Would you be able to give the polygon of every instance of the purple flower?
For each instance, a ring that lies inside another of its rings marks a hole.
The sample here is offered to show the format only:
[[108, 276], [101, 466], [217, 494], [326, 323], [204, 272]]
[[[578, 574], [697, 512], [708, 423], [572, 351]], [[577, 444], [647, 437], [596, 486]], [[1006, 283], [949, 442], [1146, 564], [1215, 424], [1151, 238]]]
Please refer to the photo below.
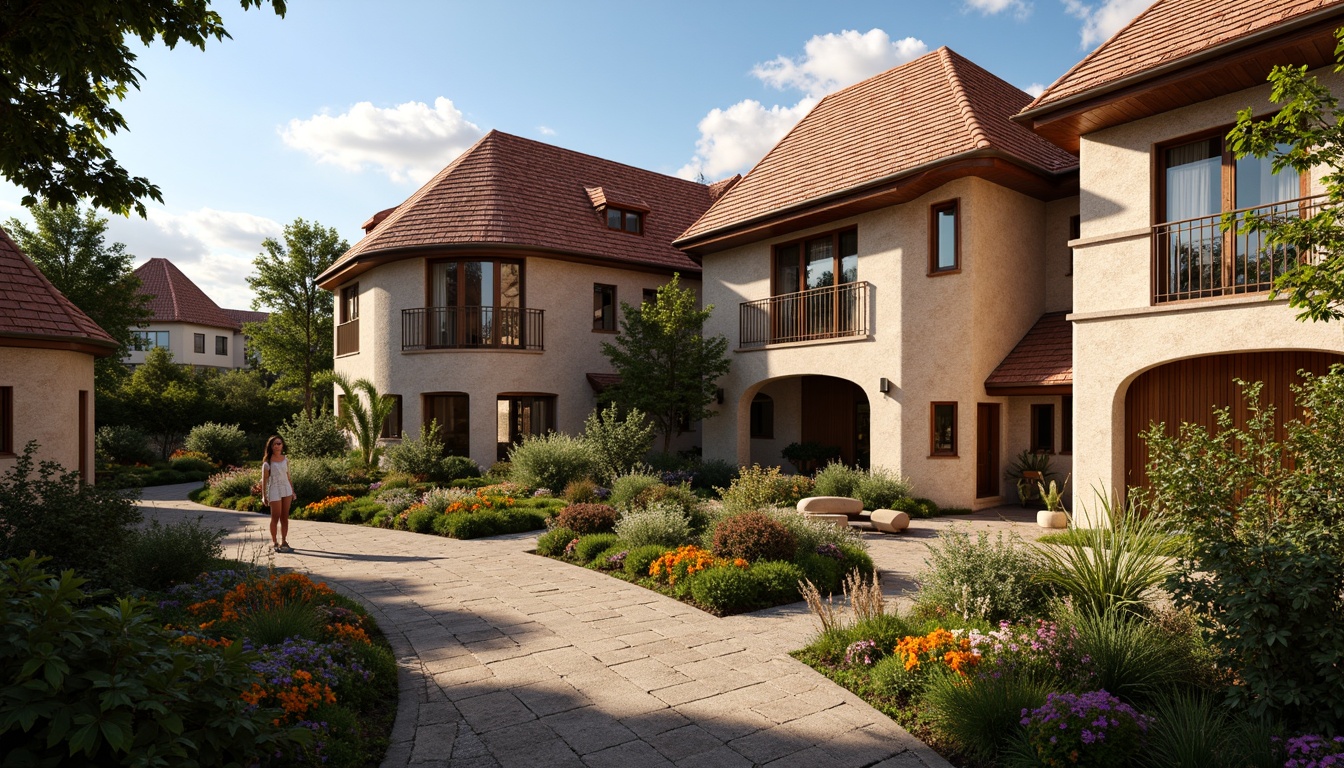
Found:
[[839, 546], [832, 543], [824, 543], [817, 546], [816, 553], [820, 555], [838, 560], [844, 560], [844, 555]]

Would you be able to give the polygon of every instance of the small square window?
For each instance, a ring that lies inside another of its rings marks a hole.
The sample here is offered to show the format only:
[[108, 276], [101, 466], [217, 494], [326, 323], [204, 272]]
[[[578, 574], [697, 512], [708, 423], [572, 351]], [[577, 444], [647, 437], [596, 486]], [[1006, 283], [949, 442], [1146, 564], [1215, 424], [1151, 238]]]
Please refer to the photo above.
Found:
[[627, 211], [624, 215], [624, 227], [625, 231], [638, 234], [642, 229], [641, 214]]
[[341, 289], [340, 316], [339, 323], [345, 323], [358, 319], [359, 315], [358, 294], [359, 287], [357, 283]]
[[607, 226], [611, 229], [622, 229], [622, 216], [623, 212], [619, 209], [613, 208], [608, 208], [606, 212], [607, 218]]
[[616, 331], [616, 287], [612, 285], [594, 284], [593, 305], [593, 331]]
[[620, 230], [635, 234], [641, 234], [643, 213], [609, 206], [605, 209], [606, 225], [609, 229]]
[[957, 456], [957, 402], [934, 402], [931, 407], [931, 456]]
[[205, 354], [205, 334], [201, 333], [193, 334], [193, 348], [195, 353], [201, 354]]
[[228, 355], [228, 337], [224, 336], [215, 336], [215, 351], [216, 355]]
[[380, 437], [383, 438], [399, 438], [403, 435], [402, 418], [402, 395], [387, 395], [394, 400], [393, 408], [388, 414], [384, 421]]

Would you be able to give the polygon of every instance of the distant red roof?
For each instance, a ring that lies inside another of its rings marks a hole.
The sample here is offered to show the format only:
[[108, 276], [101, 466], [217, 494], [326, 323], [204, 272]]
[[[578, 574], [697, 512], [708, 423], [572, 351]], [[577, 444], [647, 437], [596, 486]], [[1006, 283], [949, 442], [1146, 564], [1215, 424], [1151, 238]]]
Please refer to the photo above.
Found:
[[678, 238], [678, 245], [689, 248], [727, 231], [862, 190], [871, 185], [925, 169], [931, 164], [978, 152], [1007, 159], [1037, 175], [1050, 178], [1077, 168], [1077, 158], [1008, 119], [1031, 101], [1031, 96], [945, 47], [825, 97], [743, 178], [729, 188], [701, 218]]
[[239, 328], [239, 322], [223, 310], [170, 261], [164, 258], [152, 258], [134, 272], [142, 282], [140, 293], [151, 296], [148, 306], [155, 322], [181, 322], [234, 330]]
[[64, 296], [23, 252], [4, 230], [0, 228], [0, 346], [24, 346], [70, 348], [103, 357], [113, 355], [119, 345], [114, 339]]
[[[360, 260], [373, 255], [437, 246], [494, 245], [528, 248], [617, 263], [699, 274], [700, 267], [670, 243], [710, 205], [711, 197], [707, 186], [492, 130], [400, 205], [318, 278], [326, 288], [334, 288]], [[640, 236], [608, 228], [596, 209], [607, 203], [648, 209]]]
[[1066, 318], [1069, 312], [1056, 312], [1043, 315], [985, 381], [986, 390], [992, 395], [996, 389], [1038, 388], [1071, 386], [1073, 382], [1072, 341], [1072, 325]]
[[600, 394], [610, 387], [620, 383], [622, 377], [618, 374], [612, 373], [587, 373], [586, 377], [595, 394]]
[[224, 308], [222, 311], [227, 315], [240, 327], [243, 323], [252, 322], [263, 322], [268, 319], [269, 313], [265, 312]]

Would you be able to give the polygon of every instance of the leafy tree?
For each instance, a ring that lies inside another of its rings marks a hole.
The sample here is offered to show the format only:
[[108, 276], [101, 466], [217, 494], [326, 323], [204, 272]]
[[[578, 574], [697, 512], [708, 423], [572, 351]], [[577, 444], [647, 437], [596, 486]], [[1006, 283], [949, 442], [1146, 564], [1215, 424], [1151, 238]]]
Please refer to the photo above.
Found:
[[300, 410], [301, 406], [293, 391], [277, 387], [267, 387], [260, 372], [253, 370], [234, 370], [223, 372], [208, 370], [201, 373], [203, 389], [210, 407], [209, 419], [223, 423], [235, 423], [252, 436], [275, 433], [281, 423]]
[[314, 377], [333, 366], [333, 317], [334, 295], [318, 286], [316, 278], [350, 247], [334, 229], [298, 218], [284, 229], [284, 243], [268, 237], [262, 244], [267, 251], [254, 259], [255, 273], [246, 280], [256, 294], [252, 309], [270, 308], [271, 312], [266, 322], [244, 324], [244, 333], [250, 337], [250, 348], [258, 352], [263, 369], [279, 376], [279, 384], [299, 386], [303, 393], [303, 407], [306, 415], [312, 415]]
[[197, 424], [205, 421], [207, 403], [203, 395], [200, 379], [184, 366], [174, 363], [171, 353], [161, 346], [148, 351], [144, 364], [137, 367], [118, 393], [119, 411], [128, 422], [138, 425], [158, 441], [162, 459], [166, 459], [172, 448]]
[[[93, 206], [125, 215], [133, 208], [144, 217], [144, 198], [162, 202], [161, 190], [144, 177], [134, 177], [117, 162], [104, 140], [128, 125], [113, 103], [123, 99], [132, 87], [138, 89], [143, 73], [133, 65], [137, 57], [128, 44], [137, 39], [146, 46], [157, 41], [172, 49], [181, 41], [203, 50], [210, 39], [221, 40], [229, 35], [207, 0], [0, 0], [0, 137], [0, 176], [27, 190], [22, 203], [32, 206], [40, 199], [56, 205], [71, 205], [88, 198]], [[269, 0], [276, 14], [285, 15], [285, 0]], [[266, 0], [240, 0], [242, 8], [261, 7]]]
[[377, 441], [387, 417], [395, 407], [395, 399], [389, 395], [380, 394], [373, 383], [367, 378], [361, 378], [353, 382], [341, 373], [329, 372], [318, 377], [319, 383], [334, 382], [341, 390], [344, 398], [337, 422], [353, 435], [365, 465], [371, 467], [375, 465], [380, 451]]
[[603, 483], [609, 486], [619, 477], [638, 467], [652, 445], [654, 430], [643, 411], [633, 410], [623, 416], [617, 404], [613, 403], [605, 408], [594, 410], [586, 419], [581, 439], [588, 444], [596, 456], [597, 470]]
[[[131, 346], [133, 328], [149, 320], [152, 315], [147, 306], [149, 297], [138, 292], [141, 284], [131, 268], [133, 257], [122, 242], [106, 243], [107, 219], [96, 216], [93, 210], [81, 211], [78, 205], [35, 204], [29, 209], [35, 223], [32, 229], [17, 219], [10, 218], [4, 225], [16, 242], [60, 291], [120, 344], [118, 355], [98, 360], [96, 366], [100, 379], [105, 383], [125, 372], [121, 359]], [[5, 120], [0, 109], [0, 125]]]
[[711, 417], [715, 413], [708, 407], [714, 399], [717, 379], [729, 371], [729, 362], [725, 356], [728, 340], [721, 335], [710, 338], [703, 337], [703, 325], [713, 311], [712, 305], [700, 311], [694, 292], [680, 287], [678, 274], [671, 281], [660, 287], [655, 302], [634, 306], [622, 302], [621, 329], [613, 343], [603, 343], [602, 350], [622, 380], [602, 393], [604, 402], [614, 403], [625, 410], [639, 410], [649, 415], [663, 438], [663, 452], [669, 451], [671, 438], [684, 432], [686, 423]]
[[[1303, 175], [1324, 167], [1320, 180], [1325, 189], [1328, 203], [1310, 217], [1249, 216], [1236, 219], [1226, 217], [1224, 227], [1236, 227], [1242, 233], [1263, 232], [1268, 250], [1279, 248], [1290, 254], [1313, 254], [1316, 258], [1292, 268], [1277, 277], [1270, 298], [1287, 295], [1291, 306], [1300, 310], [1299, 320], [1326, 321], [1344, 319], [1344, 208], [1339, 207], [1344, 200], [1344, 112], [1340, 111], [1338, 98], [1303, 66], [1275, 66], [1270, 73], [1271, 101], [1282, 105], [1271, 120], [1258, 120], [1250, 107], [1240, 111], [1236, 125], [1228, 135], [1229, 145], [1237, 157], [1271, 158], [1274, 172], [1290, 167]], [[1341, 41], [1336, 49], [1336, 71], [1344, 71], [1344, 28], [1335, 33]]]

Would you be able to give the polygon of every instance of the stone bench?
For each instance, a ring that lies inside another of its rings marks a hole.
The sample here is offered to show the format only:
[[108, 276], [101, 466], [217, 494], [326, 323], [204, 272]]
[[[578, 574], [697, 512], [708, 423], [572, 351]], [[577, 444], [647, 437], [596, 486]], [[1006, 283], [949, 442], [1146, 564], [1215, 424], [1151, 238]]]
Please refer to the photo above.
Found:
[[869, 519], [875, 530], [885, 533], [899, 533], [908, 528], [910, 520], [909, 515], [905, 512], [886, 509], [880, 509], [872, 512]]
[[844, 515], [848, 519], [858, 519], [863, 512], [863, 505], [860, 500], [847, 497], [827, 496], [805, 497], [798, 502], [796, 507], [798, 511], [807, 517], [816, 517], [822, 515]]
[[846, 528], [849, 524], [849, 516], [844, 514], [834, 513], [835, 514], [825, 513], [813, 513], [805, 515], [807, 519], [825, 522], [829, 522], [841, 528]]

